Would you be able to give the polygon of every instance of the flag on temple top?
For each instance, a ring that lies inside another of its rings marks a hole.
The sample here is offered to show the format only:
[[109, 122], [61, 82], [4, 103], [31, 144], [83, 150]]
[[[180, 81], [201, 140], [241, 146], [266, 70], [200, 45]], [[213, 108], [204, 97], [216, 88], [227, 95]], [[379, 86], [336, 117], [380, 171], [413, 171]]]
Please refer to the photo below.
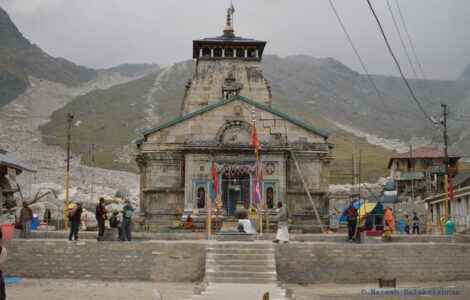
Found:
[[213, 180], [212, 187], [214, 198], [217, 196], [218, 187], [218, 183], [217, 172], [215, 165], [213, 167], [213, 172], [212, 177]]
[[452, 175], [450, 175], [449, 180], [450, 199], [453, 200], [454, 200], [455, 196], [453, 188], [453, 180]]
[[256, 127], [256, 123], [254, 123], [252, 127], [250, 142], [250, 144], [256, 149], [254, 150], [259, 150], [261, 147], [260, 141], [258, 137]]

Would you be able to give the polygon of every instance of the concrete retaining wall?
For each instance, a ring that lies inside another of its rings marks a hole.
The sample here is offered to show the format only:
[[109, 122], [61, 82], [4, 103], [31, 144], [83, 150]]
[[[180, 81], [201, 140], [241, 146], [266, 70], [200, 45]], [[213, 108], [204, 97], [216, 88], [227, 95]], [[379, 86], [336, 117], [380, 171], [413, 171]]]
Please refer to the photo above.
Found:
[[276, 262], [279, 281], [289, 283], [351, 283], [378, 282], [379, 277], [409, 282], [466, 280], [470, 280], [470, 244], [461, 243], [445, 244], [404, 243], [390, 244], [350, 244], [322, 243], [280, 244], [276, 249]]
[[[84, 241], [77, 243], [69, 243], [63, 240], [51, 239], [2, 241], [8, 250], [8, 258], [4, 268], [4, 276], [14, 276], [34, 278], [85, 278], [103, 280], [133, 280], [187, 282], [201, 281], [205, 273], [205, 248], [209, 245], [205, 240], [193, 241], [177, 241], [113, 242]], [[287, 283], [350, 283], [377, 282], [379, 278], [395, 278], [399, 281], [437, 281], [470, 280], [470, 243], [401, 243], [363, 244], [319, 242], [293, 243], [276, 245], [276, 264], [279, 281]], [[253, 243], [269, 243], [267, 240]]]
[[85, 242], [71, 243], [61, 240], [15, 240], [1, 242], [8, 249], [8, 258], [3, 270], [3, 276], [14, 276], [34, 278], [71, 278], [115, 280], [121, 279], [132, 280], [187, 282], [201, 281], [204, 277], [205, 261], [205, 245], [201, 243], [192, 243], [178, 242], [174, 243], [161, 241], [155, 242], [120, 243], [112, 242]]

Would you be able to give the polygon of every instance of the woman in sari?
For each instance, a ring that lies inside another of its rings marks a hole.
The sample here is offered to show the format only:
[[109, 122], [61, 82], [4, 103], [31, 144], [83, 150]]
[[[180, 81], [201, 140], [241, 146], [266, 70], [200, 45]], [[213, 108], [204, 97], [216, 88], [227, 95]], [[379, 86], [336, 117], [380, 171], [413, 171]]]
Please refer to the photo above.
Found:
[[384, 231], [385, 237], [389, 240], [387, 241], [391, 241], [392, 235], [393, 230], [395, 230], [395, 223], [391, 208], [387, 206], [385, 209], [384, 216]]

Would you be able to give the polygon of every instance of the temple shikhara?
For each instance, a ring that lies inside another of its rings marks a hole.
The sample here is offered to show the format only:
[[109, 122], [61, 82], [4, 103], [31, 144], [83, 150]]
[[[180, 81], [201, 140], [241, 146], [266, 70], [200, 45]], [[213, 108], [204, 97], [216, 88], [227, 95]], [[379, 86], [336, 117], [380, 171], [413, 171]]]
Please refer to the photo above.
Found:
[[[326, 219], [328, 212], [328, 195], [331, 149], [327, 141], [328, 131], [316, 128], [273, 108], [270, 87], [262, 72], [261, 63], [266, 42], [236, 36], [232, 25], [233, 9], [229, 10], [222, 36], [193, 40], [193, 57], [197, 63], [193, 78], [187, 83], [180, 115], [174, 120], [144, 131], [144, 138], [138, 143], [139, 151], [137, 159], [140, 170], [141, 208], [151, 229], [162, 230], [169, 227], [179, 208], [183, 211], [183, 217], [191, 215], [194, 220], [204, 220], [208, 207], [216, 208], [215, 198], [218, 194], [222, 203], [222, 218], [230, 218], [235, 215], [237, 208], [243, 207], [247, 210], [257, 208], [272, 216], [274, 223], [279, 201], [285, 203], [290, 217], [298, 228], [305, 232], [311, 231], [316, 220], [312, 205], [303, 183], [303, 179], [321, 217]], [[254, 128], [261, 147], [256, 156], [253, 145]]]

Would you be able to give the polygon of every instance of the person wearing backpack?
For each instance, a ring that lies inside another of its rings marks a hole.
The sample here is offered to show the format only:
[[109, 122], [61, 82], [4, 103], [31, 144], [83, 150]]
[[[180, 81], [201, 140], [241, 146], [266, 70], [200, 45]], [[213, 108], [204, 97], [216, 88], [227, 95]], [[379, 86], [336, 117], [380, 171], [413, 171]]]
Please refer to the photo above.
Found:
[[125, 204], [123, 208], [123, 216], [121, 234], [122, 232], [122, 241], [131, 241], [132, 220], [133, 213], [135, 209], [133, 208], [128, 199], [125, 199]]
[[82, 209], [82, 204], [79, 202], [73, 209], [69, 211], [69, 213], [68, 217], [71, 224], [69, 236], [69, 241], [73, 240], [78, 241], [78, 233], [81, 219]]
[[99, 230], [98, 233], [97, 240], [100, 241], [102, 240], [104, 233], [105, 226], [105, 222], [107, 218], [107, 211], [105, 207], [105, 201], [103, 197], [101, 197], [95, 211], [95, 216], [98, 223]]

